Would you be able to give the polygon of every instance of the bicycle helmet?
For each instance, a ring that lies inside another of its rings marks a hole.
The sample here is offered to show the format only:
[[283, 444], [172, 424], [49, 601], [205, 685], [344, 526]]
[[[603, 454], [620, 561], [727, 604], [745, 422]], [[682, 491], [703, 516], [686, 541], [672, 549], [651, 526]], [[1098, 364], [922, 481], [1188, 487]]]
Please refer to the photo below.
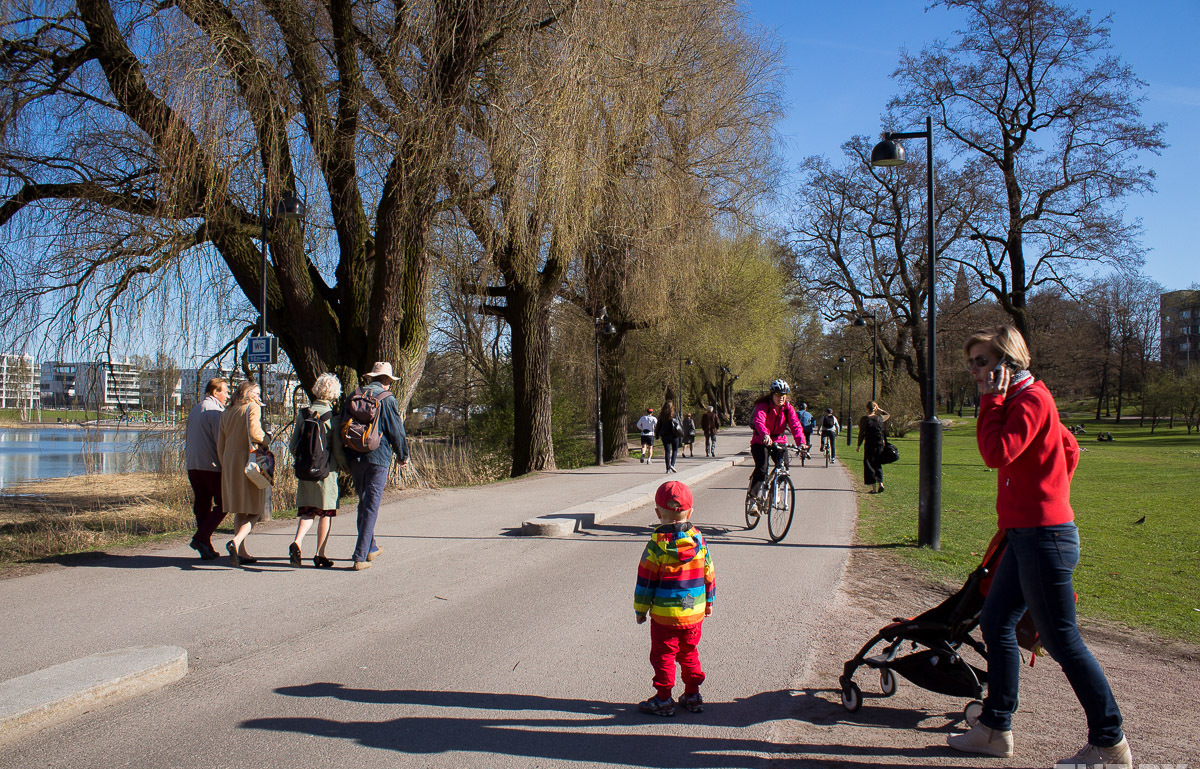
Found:
[[787, 382], [781, 379], [774, 379], [770, 385], [770, 393], [788, 394], [790, 392], [790, 388]]

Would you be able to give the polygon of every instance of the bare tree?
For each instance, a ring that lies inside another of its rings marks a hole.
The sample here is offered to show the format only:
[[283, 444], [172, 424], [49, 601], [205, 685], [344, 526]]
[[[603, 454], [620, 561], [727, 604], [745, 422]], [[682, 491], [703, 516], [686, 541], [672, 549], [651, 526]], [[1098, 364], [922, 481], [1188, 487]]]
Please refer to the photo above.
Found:
[[913, 119], [930, 114], [967, 162], [981, 161], [987, 173], [978, 181], [999, 204], [969, 221], [976, 249], [946, 256], [963, 261], [1025, 335], [1029, 336], [1028, 297], [1039, 285], [1065, 284], [1082, 264], [1101, 262], [1127, 269], [1140, 263], [1139, 223], [1124, 222], [1119, 202], [1123, 196], [1152, 191], [1153, 171], [1138, 164], [1140, 152], [1160, 152], [1164, 125], [1144, 125], [1140, 111], [1142, 82], [1110, 49], [1108, 16], [1095, 21], [1089, 12], [1049, 0], [940, 0], [933, 5], [966, 12], [966, 27], [950, 41], [937, 41], [915, 55], [904, 52], [894, 76], [907, 88], [890, 106]]

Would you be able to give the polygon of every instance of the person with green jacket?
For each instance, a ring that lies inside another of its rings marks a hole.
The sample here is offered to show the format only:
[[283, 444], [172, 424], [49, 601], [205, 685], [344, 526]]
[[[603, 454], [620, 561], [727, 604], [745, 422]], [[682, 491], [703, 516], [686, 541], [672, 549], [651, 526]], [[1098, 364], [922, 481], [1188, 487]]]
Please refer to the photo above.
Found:
[[[341, 382], [332, 373], [323, 373], [316, 379], [311, 394], [311, 402], [302, 418], [316, 420], [326, 452], [324, 457], [328, 474], [319, 480], [297, 479], [296, 503], [298, 523], [295, 538], [289, 547], [289, 559], [292, 566], [302, 567], [302, 543], [314, 520], [318, 520], [317, 551], [313, 558], [314, 567], [329, 568], [334, 564], [325, 554], [333, 519], [336, 515], [339, 500], [338, 469], [350, 472], [342, 452], [337, 450], [339, 441], [338, 430], [340, 420], [332, 414], [332, 404], [341, 396]], [[300, 420], [293, 431], [290, 447], [292, 456], [297, 457], [302, 433]]]

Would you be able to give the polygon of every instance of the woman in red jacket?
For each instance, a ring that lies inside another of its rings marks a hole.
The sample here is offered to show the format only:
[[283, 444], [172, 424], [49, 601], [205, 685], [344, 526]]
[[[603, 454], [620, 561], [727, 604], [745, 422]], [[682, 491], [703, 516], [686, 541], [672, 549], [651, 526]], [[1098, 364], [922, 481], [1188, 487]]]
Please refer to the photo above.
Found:
[[997, 470], [999, 492], [997, 497], [998, 527], [1007, 530], [1007, 548], [998, 565], [979, 620], [988, 655], [988, 691], [979, 720], [968, 733], [949, 736], [948, 745], [960, 751], [1004, 757], [1013, 755], [1012, 716], [1017, 704], [1020, 656], [1014, 628], [1027, 609], [1038, 631], [1041, 644], [1061, 666], [1086, 714], [1089, 741], [1075, 756], [1057, 762], [1069, 765], [1132, 767], [1131, 753], [1121, 728], [1121, 715], [1106, 677], [1082, 639], [1077, 626], [1072, 575], [1079, 558], [1079, 539], [1070, 504], [1070, 481], [1080, 456], [1077, 442], [1059, 420], [1056, 406], [1045, 384], [1034, 380], [1028, 369], [1030, 356], [1024, 339], [1016, 329], [1005, 324], [976, 332], [964, 346], [970, 369], [982, 395], [977, 430], [977, 444], [986, 465]]

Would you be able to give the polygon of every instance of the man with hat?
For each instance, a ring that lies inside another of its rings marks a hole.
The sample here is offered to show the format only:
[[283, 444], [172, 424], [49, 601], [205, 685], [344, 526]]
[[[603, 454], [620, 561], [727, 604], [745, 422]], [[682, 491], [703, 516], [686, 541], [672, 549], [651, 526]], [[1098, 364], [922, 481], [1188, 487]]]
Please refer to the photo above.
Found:
[[348, 420], [363, 421], [354, 414], [369, 413], [374, 405], [374, 424], [370, 426], [378, 432], [378, 446], [365, 452], [356, 450], [343, 442], [335, 442], [335, 452], [343, 454], [350, 471], [359, 499], [357, 513], [358, 536], [353, 556], [353, 569], [358, 570], [370, 568], [380, 551], [373, 534], [380, 504], [394, 454], [400, 467], [407, 465], [408, 455], [404, 425], [396, 401], [389, 388], [392, 382], [398, 381], [389, 362], [375, 362], [373, 369], [364, 376], [366, 384], [355, 391], [348, 400], [343, 411], [343, 424]]

